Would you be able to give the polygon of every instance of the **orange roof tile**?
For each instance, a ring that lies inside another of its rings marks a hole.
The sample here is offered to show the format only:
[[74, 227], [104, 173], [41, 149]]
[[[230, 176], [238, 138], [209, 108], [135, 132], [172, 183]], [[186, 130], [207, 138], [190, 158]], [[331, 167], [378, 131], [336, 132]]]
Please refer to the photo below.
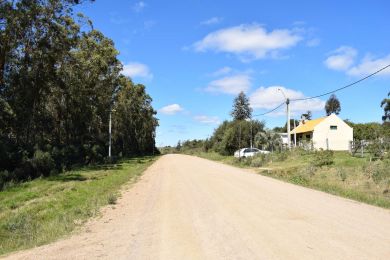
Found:
[[310, 132], [314, 131], [314, 127], [324, 120], [327, 117], [322, 117], [324, 118], [320, 118], [312, 120], [308, 120], [303, 124], [301, 124], [291, 131], [291, 134], [297, 133], [303, 133]]

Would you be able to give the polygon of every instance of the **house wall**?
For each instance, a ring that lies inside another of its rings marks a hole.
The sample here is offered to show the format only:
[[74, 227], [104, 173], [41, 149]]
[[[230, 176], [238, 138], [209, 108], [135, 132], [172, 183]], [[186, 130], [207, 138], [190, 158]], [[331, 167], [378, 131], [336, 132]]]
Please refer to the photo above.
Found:
[[[316, 126], [315, 126], [313, 134], [313, 145], [315, 149], [321, 149], [327, 150], [325, 149], [334, 150], [349, 150], [349, 145], [353, 138], [353, 129], [349, 126], [342, 120], [338, 117], [336, 115], [332, 114]], [[330, 126], [337, 126], [337, 130], [332, 130]]]

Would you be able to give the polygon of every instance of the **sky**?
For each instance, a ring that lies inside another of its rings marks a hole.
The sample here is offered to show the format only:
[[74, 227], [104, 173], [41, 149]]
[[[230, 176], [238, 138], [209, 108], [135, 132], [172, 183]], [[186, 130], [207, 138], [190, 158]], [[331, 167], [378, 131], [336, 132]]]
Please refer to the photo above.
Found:
[[[94, 27], [113, 40], [120, 53], [118, 58], [123, 64], [123, 74], [132, 78], [133, 82], [144, 84], [153, 99], [153, 106], [156, 110], [160, 125], [157, 130], [156, 146], [176, 145], [179, 140], [203, 139], [211, 136], [215, 128], [224, 120], [231, 120], [230, 113], [234, 98], [242, 90], [248, 96], [255, 115], [268, 111], [283, 102], [284, 98], [280, 88], [290, 99], [315, 96], [342, 87], [363, 77], [390, 63], [390, 2], [373, 0], [349, 1], [246, 1], [192, 0], [170, 1], [97, 0], [92, 3], [86, 2], [76, 8], [74, 12], [82, 12], [93, 21]], [[380, 122], [383, 111], [379, 104], [390, 90], [390, 68], [356, 85], [336, 93], [341, 105], [340, 117], [355, 122]], [[324, 106], [328, 96], [301, 102], [291, 102], [291, 117], [298, 119], [303, 112], [310, 110], [315, 118], [325, 116]], [[265, 122], [267, 128], [284, 125], [286, 121], [285, 105], [276, 111], [265, 116], [253, 117]]]

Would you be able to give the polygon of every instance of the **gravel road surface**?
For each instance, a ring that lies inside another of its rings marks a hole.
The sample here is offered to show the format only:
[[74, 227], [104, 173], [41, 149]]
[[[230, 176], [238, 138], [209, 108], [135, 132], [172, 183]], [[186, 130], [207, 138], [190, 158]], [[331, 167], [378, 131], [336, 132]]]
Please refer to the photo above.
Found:
[[165, 155], [150, 167], [136, 184], [125, 189], [115, 208], [108, 207], [103, 210], [102, 216], [89, 222], [78, 232], [67, 238], [48, 245], [10, 255], [10, 259], [163, 259], [356, 259], [390, 259], [390, 211], [286, 183], [237, 168], [195, 157], [183, 155]]

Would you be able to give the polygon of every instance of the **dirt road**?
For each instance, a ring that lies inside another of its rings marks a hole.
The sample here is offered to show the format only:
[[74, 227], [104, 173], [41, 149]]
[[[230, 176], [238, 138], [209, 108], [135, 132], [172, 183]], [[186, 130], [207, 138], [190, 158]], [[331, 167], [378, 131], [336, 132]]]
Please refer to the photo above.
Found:
[[102, 217], [87, 224], [84, 230], [67, 239], [45, 246], [11, 255], [10, 259], [89, 259], [93, 258], [116, 259], [390, 259], [390, 211], [355, 202], [323, 193], [285, 183], [225, 165], [194, 157], [179, 155], [165, 155], [149, 168], [140, 181], [130, 189], [124, 192], [114, 209], [109, 208], [105, 209]]

